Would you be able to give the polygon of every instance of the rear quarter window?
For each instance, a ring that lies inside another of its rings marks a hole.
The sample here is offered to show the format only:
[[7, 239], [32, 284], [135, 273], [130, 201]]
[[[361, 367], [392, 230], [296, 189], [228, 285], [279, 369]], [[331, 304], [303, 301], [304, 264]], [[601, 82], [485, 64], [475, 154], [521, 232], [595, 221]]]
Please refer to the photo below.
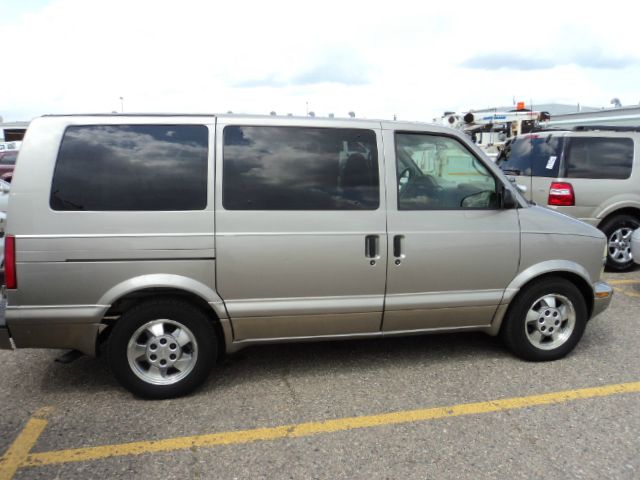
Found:
[[608, 179], [626, 179], [630, 177], [632, 168], [634, 149], [633, 140], [628, 138], [583, 137], [574, 137], [569, 140], [566, 161], [566, 177], [571, 178]]
[[93, 125], [89, 126], [70, 126], [65, 131], [55, 167], [50, 198], [50, 205], [53, 210], [120, 211], [158, 211], [201, 210], [206, 208], [207, 184], [208, 128], [202, 125]]

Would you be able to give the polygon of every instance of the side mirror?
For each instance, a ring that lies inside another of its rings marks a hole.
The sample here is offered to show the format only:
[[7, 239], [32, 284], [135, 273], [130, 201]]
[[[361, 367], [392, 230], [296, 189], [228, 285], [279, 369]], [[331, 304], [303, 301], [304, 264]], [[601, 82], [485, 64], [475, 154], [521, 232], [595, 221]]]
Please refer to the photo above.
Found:
[[506, 209], [510, 209], [517, 208], [518, 204], [517, 200], [510, 189], [504, 187], [502, 194], [502, 208]]

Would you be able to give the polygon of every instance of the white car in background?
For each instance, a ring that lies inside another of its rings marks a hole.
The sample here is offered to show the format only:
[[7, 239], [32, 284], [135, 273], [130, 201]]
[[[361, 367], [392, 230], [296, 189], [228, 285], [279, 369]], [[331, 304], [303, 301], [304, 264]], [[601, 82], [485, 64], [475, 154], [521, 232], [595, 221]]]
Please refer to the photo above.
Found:
[[[10, 183], [0, 179], [0, 238], [4, 237], [4, 234], [6, 222], [6, 214], [8, 207], [8, 201], [10, 189]], [[4, 270], [4, 241], [0, 241], [0, 270]]]
[[635, 263], [640, 265], [640, 229], [636, 229], [633, 234], [631, 238], [631, 251], [632, 257]]

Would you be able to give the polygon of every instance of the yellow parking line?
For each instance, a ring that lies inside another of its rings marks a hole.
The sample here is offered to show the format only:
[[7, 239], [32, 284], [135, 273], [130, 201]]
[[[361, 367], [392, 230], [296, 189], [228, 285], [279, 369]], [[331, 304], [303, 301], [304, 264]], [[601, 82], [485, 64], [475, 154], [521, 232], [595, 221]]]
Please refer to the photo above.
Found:
[[606, 280], [607, 283], [611, 285], [627, 285], [640, 284], [640, 280]]
[[17, 470], [21, 467], [28, 455], [31, 449], [35, 444], [45, 428], [48, 422], [46, 418], [53, 410], [49, 407], [43, 407], [35, 412], [28, 421], [26, 425], [16, 439], [0, 459], [0, 479], [11, 479]]
[[635, 298], [640, 298], [640, 293], [635, 292], [630, 290], [618, 287], [614, 287], [614, 291], [618, 292], [624, 295]]
[[536, 395], [442, 407], [404, 411], [368, 416], [355, 417], [263, 428], [173, 438], [154, 441], [144, 441], [28, 454], [19, 467], [32, 467], [73, 462], [89, 461], [108, 458], [222, 445], [233, 445], [286, 438], [304, 437], [319, 434], [382, 426], [501, 411], [544, 405], [558, 404], [571, 401], [636, 392], [640, 392], [640, 382], [632, 382]]

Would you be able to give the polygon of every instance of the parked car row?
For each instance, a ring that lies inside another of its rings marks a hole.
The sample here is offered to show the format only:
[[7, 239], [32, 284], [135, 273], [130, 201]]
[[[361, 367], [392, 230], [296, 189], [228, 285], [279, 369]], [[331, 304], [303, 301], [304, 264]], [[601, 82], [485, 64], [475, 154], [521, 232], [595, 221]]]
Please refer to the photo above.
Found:
[[640, 225], [640, 128], [624, 127], [592, 126], [577, 128], [571, 131], [547, 130], [519, 136], [508, 142], [496, 161], [505, 174], [514, 176], [517, 183], [525, 187], [525, 195], [528, 200], [571, 216], [597, 227], [607, 235], [607, 266], [614, 270], [626, 270], [634, 264], [631, 246], [631, 235]]

